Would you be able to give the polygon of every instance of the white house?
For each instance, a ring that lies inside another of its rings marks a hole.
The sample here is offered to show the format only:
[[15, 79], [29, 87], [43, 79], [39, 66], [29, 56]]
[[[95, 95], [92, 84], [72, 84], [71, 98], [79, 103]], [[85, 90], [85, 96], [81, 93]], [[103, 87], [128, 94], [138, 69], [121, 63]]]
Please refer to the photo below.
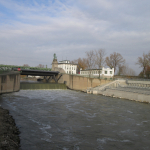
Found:
[[59, 61], [58, 66], [58, 68], [62, 68], [65, 72], [65, 73], [70, 74], [76, 74], [77, 66], [77, 64], [73, 64], [69, 62], [71, 61], [67, 60], [62, 60], [64, 61]]
[[91, 75], [96, 77], [97, 75], [97, 78], [100, 74], [100, 77], [113, 77], [114, 75], [114, 68], [110, 69], [111, 68], [104, 68], [104, 67], [101, 69], [92, 69], [82, 70], [81, 68], [80, 73], [80, 75], [84, 76], [88, 76]]

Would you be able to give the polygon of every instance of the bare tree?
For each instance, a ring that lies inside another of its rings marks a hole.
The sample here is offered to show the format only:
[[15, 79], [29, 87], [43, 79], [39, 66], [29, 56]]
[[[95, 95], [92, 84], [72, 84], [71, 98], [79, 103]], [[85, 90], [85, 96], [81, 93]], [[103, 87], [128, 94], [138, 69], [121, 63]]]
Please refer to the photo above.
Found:
[[40, 64], [36, 67], [40, 68], [44, 68], [44, 65]]
[[110, 68], [114, 68], [114, 73], [116, 70], [118, 66], [119, 68], [119, 65], [123, 65], [125, 63], [125, 59], [123, 59], [122, 55], [118, 53], [114, 52], [112, 55], [111, 53], [109, 57], [106, 57], [105, 61], [108, 67], [109, 65]]
[[118, 70], [117, 75], [123, 75], [123, 70], [125, 69], [125, 65], [120, 65], [122, 64], [118, 65]]
[[149, 64], [146, 68], [145, 73], [146, 77], [150, 78], [150, 68]]
[[149, 64], [150, 66], [150, 51], [148, 54], [148, 58]]
[[144, 75], [145, 75], [145, 71], [147, 66], [148, 66], [149, 62], [148, 57], [149, 59], [148, 55], [143, 53], [143, 56], [142, 57], [138, 57], [136, 64], [140, 66], [142, 69], [143, 67], [143, 72], [142, 70], [143, 74]]
[[126, 64], [123, 65], [118, 67], [118, 75], [122, 75], [131, 76], [135, 76], [136, 75], [135, 71]]
[[96, 55], [95, 59], [96, 57], [95, 62], [95, 64], [98, 69], [100, 69], [104, 66], [105, 62], [105, 58], [104, 58], [106, 54], [105, 50], [104, 49], [100, 49], [95, 51], [95, 57]]
[[31, 67], [27, 64], [22, 65], [25, 67]]
[[95, 68], [95, 54], [93, 50], [89, 51], [86, 52], [87, 68], [89, 69], [89, 77], [91, 74], [92, 69], [91, 71], [91, 69]]
[[100, 50], [95, 50], [95, 64], [98, 69], [99, 69], [99, 78], [100, 76], [100, 69], [104, 66], [105, 62], [105, 58], [104, 58], [106, 54], [105, 50], [103, 49], [98, 49]]
[[87, 65], [88, 70], [89, 69], [93, 69], [95, 66], [95, 55], [93, 50], [89, 51], [87, 51], [86, 53]]
[[129, 68], [128, 73], [127, 75], [130, 76], [136, 76], [136, 75], [135, 71], [131, 68]]

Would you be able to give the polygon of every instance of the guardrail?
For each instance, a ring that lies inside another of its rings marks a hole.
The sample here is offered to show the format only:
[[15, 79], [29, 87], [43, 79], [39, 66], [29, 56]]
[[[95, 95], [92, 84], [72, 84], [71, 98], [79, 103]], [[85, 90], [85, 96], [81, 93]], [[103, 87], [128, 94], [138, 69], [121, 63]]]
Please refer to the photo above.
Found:
[[44, 68], [32, 67], [20, 66], [10, 65], [6, 65], [0, 64], [0, 73], [11, 71], [15, 68], [27, 69], [31, 70], [29, 69], [36, 70], [49, 71], [51, 71], [51, 68]]
[[77, 74], [72, 74], [75, 75], [83, 77], [93, 78], [97, 79], [106, 80], [115, 80], [112, 76], [111, 78], [109, 77], [100, 77], [102, 76], [98, 77], [100, 76], [89, 75], [85, 75]]

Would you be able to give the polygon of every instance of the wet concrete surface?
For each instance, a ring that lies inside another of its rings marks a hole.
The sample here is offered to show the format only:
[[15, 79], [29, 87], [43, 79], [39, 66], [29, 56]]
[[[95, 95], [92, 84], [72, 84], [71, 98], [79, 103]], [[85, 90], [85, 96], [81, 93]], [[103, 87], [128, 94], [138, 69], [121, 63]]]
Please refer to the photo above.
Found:
[[2, 95], [0, 99], [0, 103], [4, 108], [9, 109], [15, 120], [18, 127], [21, 132], [20, 136], [21, 140], [21, 149], [24, 150], [83, 150], [116, 150], [120, 149], [124, 150], [128, 149], [129, 150], [137, 149], [144, 150], [150, 150], [150, 104], [145, 104], [137, 102], [114, 98], [101, 96], [102, 95], [89, 95], [85, 93], [67, 90], [21, 90], [20, 92]]

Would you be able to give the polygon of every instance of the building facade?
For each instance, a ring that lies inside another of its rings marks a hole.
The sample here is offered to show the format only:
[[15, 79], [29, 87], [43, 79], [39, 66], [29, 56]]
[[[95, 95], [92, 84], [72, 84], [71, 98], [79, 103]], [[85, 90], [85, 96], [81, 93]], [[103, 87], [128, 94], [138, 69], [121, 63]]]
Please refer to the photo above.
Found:
[[114, 68], [110, 69], [111, 68], [104, 68], [104, 67], [101, 69], [94, 69], [80, 70], [80, 75], [85, 76], [89, 76], [89, 75], [97, 77], [99, 76], [102, 77], [113, 77], [114, 75]]
[[67, 60], [62, 60], [64, 61], [59, 61], [58, 66], [58, 68], [62, 68], [65, 72], [65, 73], [70, 74], [76, 74], [77, 68], [77, 64], [73, 64], [69, 62], [71, 61]]

